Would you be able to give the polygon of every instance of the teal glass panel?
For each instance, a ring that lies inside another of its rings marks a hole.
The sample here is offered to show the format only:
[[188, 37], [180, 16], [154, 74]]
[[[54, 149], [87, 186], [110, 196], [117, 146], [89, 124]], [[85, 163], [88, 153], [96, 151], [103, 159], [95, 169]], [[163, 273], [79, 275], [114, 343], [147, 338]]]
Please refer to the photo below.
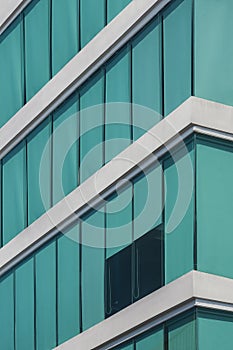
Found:
[[191, 50], [192, 44], [191, 40], [192, 38], [192, 0], [177, 0], [170, 5], [164, 12], [163, 16], [164, 38], [164, 112], [166, 116], [189, 97], [191, 96], [191, 82], [192, 48]]
[[[162, 73], [161, 46], [161, 24], [160, 19], [155, 19], [152, 23], [143, 30], [132, 42], [132, 94], [133, 102], [136, 106], [133, 105], [133, 138], [135, 140], [161, 120], [162, 105]], [[145, 109], [140, 108], [138, 105], [144, 106]], [[149, 107], [152, 111], [148, 110]]]
[[105, 25], [105, 0], [100, 0], [96, 1], [90, 0], [80, 0], [80, 9], [81, 13], [80, 17], [81, 21], [81, 48], [83, 48]]
[[233, 224], [233, 219], [232, 215], [233, 205], [232, 201], [233, 195], [232, 179], [233, 169], [233, 149], [231, 144], [217, 143], [206, 140], [200, 141], [197, 145], [197, 255], [197, 266], [199, 270], [232, 278], [233, 274], [231, 266], [233, 262], [232, 251], [233, 238], [231, 232], [231, 228]]
[[79, 0], [71, 0], [67, 1], [61, 0], [53, 0], [52, 3], [52, 75], [54, 75], [75, 55], [78, 51], [79, 25], [78, 21], [79, 15]]
[[165, 268], [165, 283], [168, 283], [186, 273], [194, 268], [194, 263], [193, 259], [194, 255], [194, 197], [193, 193], [194, 179], [194, 175], [193, 162], [194, 158], [193, 143], [188, 144], [186, 149], [184, 148], [172, 152], [171, 157], [164, 161], [165, 185]]
[[106, 252], [107, 258], [118, 252], [124, 248], [132, 243], [133, 239], [132, 226], [133, 226], [132, 219], [133, 221], [132, 212], [132, 187], [128, 187], [128, 188], [122, 191], [118, 191], [118, 195], [114, 198], [109, 201], [106, 205]]
[[0, 127], [4, 125], [23, 105], [23, 62], [21, 50], [22, 50], [22, 16], [19, 16], [0, 38], [0, 97], [1, 95], [0, 104]]
[[29, 350], [34, 349], [34, 261], [35, 260], [31, 259], [18, 268], [15, 272], [15, 320], [16, 318], [15, 327], [15, 339], [16, 349], [21, 350]]
[[233, 339], [232, 335], [233, 331], [233, 319], [232, 314], [221, 312], [207, 311], [198, 311], [198, 317], [197, 321], [198, 327], [198, 350], [217, 350], [221, 349], [226, 350], [231, 350], [233, 347]]
[[39, 126], [31, 133], [27, 139], [27, 160], [28, 172], [27, 176], [28, 188], [28, 223], [29, 225], [45, 212], [51, 205], [51, 139], [50, 141], [51, 133], [51, 119], [47, 118], [45, 122], [44, 122]]
[[56, 345], [56, 243], [52, 243], [36, 254], [35, 258], [36, 274], [36, 350], [53, 349]]
[[89, 328], [103, 320], [105, 315], [104, 294], [104, 279], [105, 243], [104, 212], [93, 212], [89, 217], [83, 218], [82, 225], [82, 274], [81, 272], [82, 278], [81, 284], [82, 288], [82, 329], [85, 330]]
[[233, 53], [233, 44], [231, 37], [233, 31], [231, 14], [233, 10], [233, 2], [229, 0], [214, 1], [210, 0], [195, 0], [195, 45], [194, 49], [195, 57], [195, 67], [194, 71], [195, 75], [195, 95], [207, 99], [212, 100], [226, 104], [233, 105], [233, 87], [232, 83], [233, 79], [233, 63], [232, 59]]
[[131, 138], [131, 131], [130, 100], [130, 80], [130, 49], [127, 47], [115, 56], [113, 60], [107, 65], [106, 78], [106, 113], [105, 128], [106, 138], [105, 151], [106, 161], [109, 161], [129, 145]]
[[50, 17], [49, 0], [39, 0], [35, 1], [28, 7], [25, 12], [25, 59], [26, 63], [25, 67], [26, 83], [26, 99], [28, 100], [39, 91], [40, 88], [49, 80], [50, 76], [50, 56], [49, 58], [50, 45], [49, 41], [50, 35], [50, 23], [49, 19]]
[[80, 92], [80, 182], [82, 182], [95, 173], [103, 164], [103, 143], [104, 121], [104, 108], [103, 104], [104, 100], [104, 77], [102, 72], [101, 72], [87, 83]]
[[197, 349], [196, 344], [196, 335], [195, 322], [194, 315], [191, 315], [186, 317], [182, 316], [176, 319], [172, 320], [172, 322], [168, 324], [168, 342], [169, 350], [195, 350]]
[[109, 22], [120, 12], [132, 1], [130, 0], [107, 0], [107, 22]]
[[13, 287], [14, 283], [14, 275], [12, 274], [7, 277], [3, 279], [1, 279], [0, 284], [0, 311], [1, 309], [0, 316], [0, 343], [1, 349], [10, 349], [8, 350], [14, 349], [14, 291]]
[[162, 166], [160, 165], [154, 169], [149, 172], [142, 174], [145, 175], [137, 179], [134, 185], [134, 240], [139, 238], [146, 233], [156, 226], [162, 223], [162, 214], [163, 206], [162, 201], [163, 179]]
[[80, 269], [79, 258], [80, 260], [79, 245], [79, 226], [76, 225], [64, 233], [61, 238], [59, 238], [57, 242], [58, 248], [58, 260], [57, 264], [58, 274], [57, 286], [58, 290], [58, 307], [57, 311], [58, 315], [58, 343], [60, 344], [76, 335], [80, 332], [80, 294], [79, 292], [80, 288], [79, 283]]
[[136, 350], [163, 350], [164, 348], [164, 335], [163, 328], [158, 329], [158, 330], [151, 332], [136, 340]]
[[26, 222], [26, 159], [25, 142], [22, 142], [7, 155], [3, 160], [3, 209], [3, 244], [5, 244], [13, 238], [21, 231], [25, 228]]
[[55, 204], [78, 186], [78, 139], [79, 135], [78, 118], [78, 95], [74, 94], [64, 103], [55, 112], [53, 116], [53, 204]]

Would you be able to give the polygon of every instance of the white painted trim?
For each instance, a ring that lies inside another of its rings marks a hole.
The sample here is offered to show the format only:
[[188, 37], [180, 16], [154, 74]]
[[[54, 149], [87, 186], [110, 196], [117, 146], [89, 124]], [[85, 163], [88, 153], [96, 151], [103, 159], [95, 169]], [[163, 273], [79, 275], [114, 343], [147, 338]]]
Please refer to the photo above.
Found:
[[56, 76], [52, 79], [24, 106], [0, 129], [0, 159], [4, 156], [24, 138], [58, 106], [69, 96], [114, 54], [118, 50], [126, 43], [167, 4], [172, 0], [134, 0], [102, 30], [72, 59], [68, 63], [64, 68], [60, 70]]
[[101, 350], [106, 350], [140, 334], [195, 306], [200, 306], [220, 310], [226, 310], [226, 305], [228, 306], [227, 311], [233, 311], [233, 296], [232, 292], [233, 284], [233, 280], [227, 278], [196, 271], [192, 271], [179, 278], [112, 316], [77, 336], [69, 340], [56, 348], [56, 350], [74, 350], [72, 349], [92, 350], [96, 349]]
[[131, 179], [136, 176], [140, 169], [144, 169], [154, 163], [156, 158], [161, 157], [167, 152], [167, 147], [172, 147], [201, 127], [202, 133], [206, 130], [211, 130], [222, 139], [222, 134], [224, 139], [226, 134], [233, 135], [233, 107], [226, 106], [194, 97], [191, 97], [167, 117], [161, 121], [140, 138], [98, 171], [72, 192], [9, 242], [0, 251], [0, 277], [4, 274], [28, 255], [32, 253], [56, 234], [57, 230], [61, 230], [89, 210], [90, 205], [94, 206], [102, 203], [104, 197], [114, 191], [116, 185], [120, 179], [126, 178]]
[[0, 15], [0, 36], [8, 27], [16, 18], [25, 8], [32, 0], [0, 0], [0, 10], [1, 8]]

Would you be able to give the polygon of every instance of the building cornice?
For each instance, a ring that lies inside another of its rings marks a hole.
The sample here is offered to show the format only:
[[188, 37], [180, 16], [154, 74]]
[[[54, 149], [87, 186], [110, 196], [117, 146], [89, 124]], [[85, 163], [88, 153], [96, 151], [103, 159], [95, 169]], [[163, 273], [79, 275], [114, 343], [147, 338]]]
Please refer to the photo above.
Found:
[[219, 310], [229, 311], [233, 312], [233, 297], [232, 292], [233, 284], [233, 280], [226, 278], [214, 275], [196, 271], [192, 271], [154, 292], [91, 328], [57, 347], [56, 350], [70, 350], [77, 349], [88, 350], [92, 349], [105, 350], [109, 349], [138, 335], [196, 306]]

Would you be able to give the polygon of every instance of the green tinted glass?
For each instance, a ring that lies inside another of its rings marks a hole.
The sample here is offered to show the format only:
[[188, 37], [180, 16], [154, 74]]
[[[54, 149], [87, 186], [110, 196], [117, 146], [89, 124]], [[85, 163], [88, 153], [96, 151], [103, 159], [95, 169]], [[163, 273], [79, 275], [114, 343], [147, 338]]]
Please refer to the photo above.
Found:
[[233, 219], [232, 215], [233, 205], [232, 201], [233, 193], [232, 181], [233, 167], [233, 149], [231, 144], [227, 144], [202, 140], [197, 145], [197, 255], [197, 264], [199, 270], [232, 278], [233, 274], [231, 266], [233, 261], [232, 256], [232, 250], [233, 238], [231, 232], [231, 228], [233, 224]]
[[189, 97], [191, 96], [191, 64], [192, 60], [191, 56], [192, 50], [192, 41], [191, 43], [192, 35], [191, 31], [192, 25], [192, 0], [177, 0], [172, 3], [171, 6], [166, 9], [163, 14], [164, 40], [164, 112], [166, 116]]
[[193, 146], [192, 143], [177, 151], [171, 153], [172, 157], [166, 160], [164, 164], [165, 182], [165, 238], [165, 283], [168, 283], [173, 280], [186, 273], [194, 268], [194, 263], [193, 259], [194, 255], [194, 190], [194, 170], [193, 165], [194, 155]]

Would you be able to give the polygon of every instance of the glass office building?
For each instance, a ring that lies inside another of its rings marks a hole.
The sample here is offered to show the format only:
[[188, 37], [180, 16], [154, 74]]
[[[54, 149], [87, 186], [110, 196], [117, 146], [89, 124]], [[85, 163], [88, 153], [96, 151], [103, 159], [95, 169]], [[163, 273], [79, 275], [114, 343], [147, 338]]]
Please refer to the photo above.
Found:
[[0, 11], [0, 320], [0, 349], [7, 350], [92, 350], [220, 350], [233, 349], [233, 235], [231, 231], [233, 220], [233, 59], [232, 22], [233, 0], [14, 0], [10, 2], [3, 0]]

